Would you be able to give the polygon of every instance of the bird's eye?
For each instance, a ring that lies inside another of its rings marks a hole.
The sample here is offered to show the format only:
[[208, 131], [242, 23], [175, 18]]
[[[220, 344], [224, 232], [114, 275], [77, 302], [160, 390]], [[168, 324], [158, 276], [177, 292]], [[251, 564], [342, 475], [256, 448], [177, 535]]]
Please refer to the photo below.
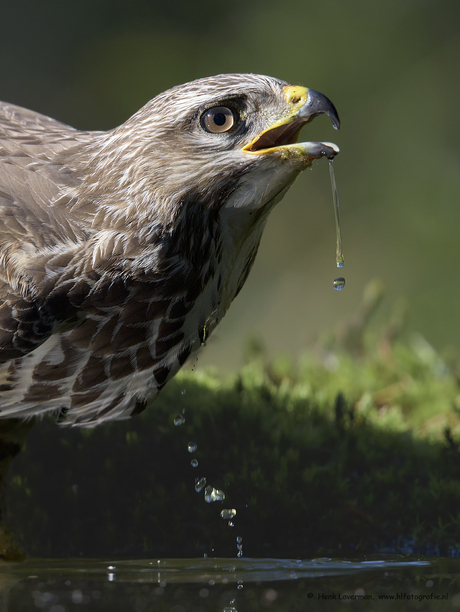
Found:
[[231, 129], [236, 121], [234, 112], [230, 109], [226, 107], [215, 107], [205, 111], [201, 117], [201, 126], [207, 131], [211, 133], [222, 133]]

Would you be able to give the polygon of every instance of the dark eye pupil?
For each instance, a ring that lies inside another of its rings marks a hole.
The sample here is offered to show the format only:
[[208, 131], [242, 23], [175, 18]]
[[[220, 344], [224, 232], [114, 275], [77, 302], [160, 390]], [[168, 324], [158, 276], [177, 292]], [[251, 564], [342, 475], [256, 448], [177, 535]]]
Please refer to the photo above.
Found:
[[214, 115], [214, 122], [217, 126], [221, 126], [225, 124], [226, 120], [226, 116], [225, 115], [221, 113], [218, 113]]
[[201, 125], [207, 132], [217, 134], [228, 132], [234, 125], [237, 119], [235, 113], [230, 108], [223, 106], [217, 106], [212, 108], [211, 108], [204, 112], [200, 119]]

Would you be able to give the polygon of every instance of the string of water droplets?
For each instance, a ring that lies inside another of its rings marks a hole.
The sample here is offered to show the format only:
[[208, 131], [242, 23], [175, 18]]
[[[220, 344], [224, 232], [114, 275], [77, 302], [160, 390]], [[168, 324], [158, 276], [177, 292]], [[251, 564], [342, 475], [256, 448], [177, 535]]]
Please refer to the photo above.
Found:
[[[207, 478], [204, 476], [197, 476], [194, 483], [195, 491], [198, 493], [204, 492], [204, 499], [205, 503], [223, 502], [225, 498], [225, 493], [221, 490], [207, 484]], [[237, 513], [236, 508], [223, 508], [220, 513], [220, 517], [227, 521], [228, 527], [233, 528], [234, 524], [233, 520]], [[201, 346], [205, 347], [209, 333], [209, 324], [208, 320], [201, 330], [200, 338]], [[243, 555], [243, 540], [242, 536], [236, 536], [236, 556], [240, 559]], [[179, 426], [185, 424], [185, 408], [174, 419], [174, 425]], [[187, 449], [190, 454], [194, 454], [198, 449], [197, 443], [193, 441], [189, 441], [187, 445]], [[236, 599], [232, 599], [229, 606], [224, 607], [223, 612], [237, 612], [237, 608], [235, 607]], [[190, 462], [191, 466], [196, 469], [199, 465], [199, 461], [194, 456]], [[199, 358], [195, 356], [191, 369], [194, 373]], [[237, 581], [237, 590], [243, 589], [243, 580]], [[181, 393], [184, 397], [187, 389], [183, 389]], [[205, 552], [204, 557], [208, 557]]]
[[[221, 502], [225, 499], [225, 493], [221, 490], [207, 484], [207, 478], [204, 476], [197, 476], [195, 479], [195, 491], [199, 493], [204, 490], [204, 500], [206, 503]], [[228, 521], [228, 527], [234, 527], [233, 519], [236, 515], [236, 509], [232, 508], [224, 508], [220, 514], [221, 518]], [[211, 319], [215, 314], [214, 312], [208, 319], [202, 328], [200, 336], [201, 340], [201, 346], [206, 346], [206, 342], [209, 334], [209, 327], [211, 323]], [[174, 425], [179, 426], [185, 423], [184, 408], [181, 413], [174, 418]], [[189, 441], [187, 447], [188, 452], [192, 454], [196, 452], [198, 447], [197, 442]], [[238, 535], [237, 542], [237, 556], [241, 557], [243, 553], [242, 550], [242, 538]], [[191, 467], [195, 468], [199, 466], [199, 462], [195, 457], [190, 460]], [[196, 356], [191, 369], [192, 373], [195, 370], [198, 360]], [[184, 388], [181, 393], [183, 395], [187, 394]]]
[[[336, 264], [338, 268], [342, 269], [345, 263], [342, 248], [342, 243], [340, 223], [339, 212], [339, 204], [338, 195], [333, 164], [333, 158], [329, 158], [329, 167], [334, 207], [334, 212], [336, 232]], [[333, 285], [334, 289], [339, 291], [343, 289], [346, 281], [344, 277], [339, 277], [333, 280]]]

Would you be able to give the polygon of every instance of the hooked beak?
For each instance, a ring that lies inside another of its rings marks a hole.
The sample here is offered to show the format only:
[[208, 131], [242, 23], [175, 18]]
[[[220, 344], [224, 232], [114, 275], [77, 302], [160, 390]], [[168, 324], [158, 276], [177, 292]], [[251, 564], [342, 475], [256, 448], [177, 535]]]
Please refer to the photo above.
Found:
[[298, 86], [285, 86], [283, 93], [292, 110], [291, 113], [257, 136], [257, 138], [243, 148], [245, 152], [253, 154], [264, 154], [277, 151], [288, 156], [306, 156], [312, 159], [322, 157], [332, 158], [340, 151], [335, 144], [327, 142], [307, 142], [301, 143], [297, 142], [302, 127], [321, 114], [327, 114], [331, 120], [333, 127], [339, 130], [340, 124], [338, 114], [332, 102], [324, 95], [317, 91]]
[[331, 101], [324, 95], [316, 90], [308, 89], [308, 95], [305, 103], [301, 108], [299, 114], [299, 118], [305, 118], [307, 123], [320, 114], [327, 114], [331, 120], [333, 126], [336, 130], [340, 129], [340, 122], [337, 111]]

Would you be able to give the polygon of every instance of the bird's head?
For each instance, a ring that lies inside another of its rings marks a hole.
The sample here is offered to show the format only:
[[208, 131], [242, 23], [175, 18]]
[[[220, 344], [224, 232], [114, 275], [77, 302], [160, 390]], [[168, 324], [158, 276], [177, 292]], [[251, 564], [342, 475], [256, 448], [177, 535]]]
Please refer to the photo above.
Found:
[[[125, 212], [127, 223], [138, 217], [141, 227], [150, 220], [169, 228], [191, 206], [238, 212], [237, 217], [263, 218], [301, 171], [310, 165], [314, 159], [322, 157], [331, 158], [339, 152], [336, 145], [326, 142], [298, 142], [301, 128], [319, 114], [328, 114], [335, 129], [339, 127], [339, 118], [333, 105], [324, 95], [301, 86], [294, 86], [274, 78], [251, 74], [225, 74], [198, 80], [175, 87], [157, 96], [121, 126], [103, 135], [92, 163], [93, 170], [106, 185], [104, 192], [116, 194], [116, 199], [133, 202], [130, 207], [117, 206], [117, 218]], [[106, 223], [108, 210], [105, 206]]]

